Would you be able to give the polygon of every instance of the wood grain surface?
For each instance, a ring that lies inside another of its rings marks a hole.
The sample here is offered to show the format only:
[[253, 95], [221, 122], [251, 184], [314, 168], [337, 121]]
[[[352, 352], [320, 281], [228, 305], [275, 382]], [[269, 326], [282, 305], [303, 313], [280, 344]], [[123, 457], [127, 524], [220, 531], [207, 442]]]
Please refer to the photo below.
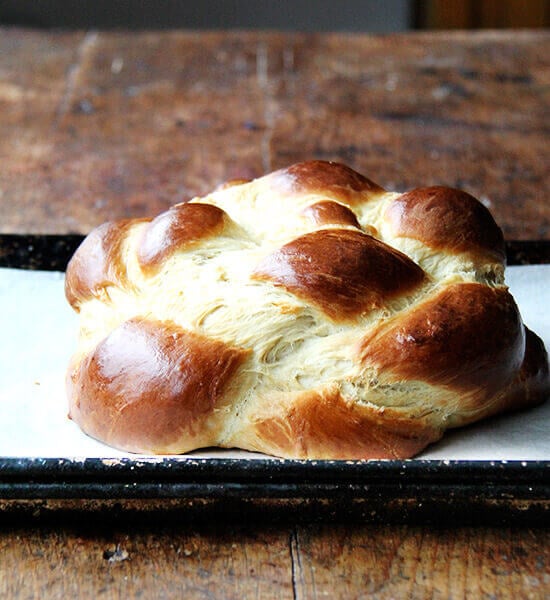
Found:
[[381, 36], [312, 34], [175, 32], [135, 34], [96, 32], [66, 34], [6, 29], [0, 32], [0, 200], [1, 232], [48, 233], [86, 232], [107, 219], [154, 214], [176, 202], [207, 192], [229, 178], [253, 177], [303, 159], [318, 158], [343, 161], [389, 189], [400, 191], [423, 185], [440, 184], [463, 188], [489, 206], [509, 239], [548, 239], [550, 235], [550, 204], [547, 199], [549, 152], [550, 32], [423, 33]]
[[[45, 32], [0, 29], [0, 233], [85, 233], [105, 220], [154, 214], [174, 203], [208, 191], [226, 179], [255, 176], [302, 159], [318, 158], [343, 161], [389, 189], [404, 190], [423, 185], [442, 184], [463, 188], [481, 199], [492, 211], [509, 239], [550, 239], [550, 204], [548, 200], [550, 53], [550, 32], [429, 33], [382, 36], [313, 34], [168, 32], [164, 33]], [[154, 519], [149, 512], [83, 511], [78, 502], [61, 511], [0, 509], [0, 598], [139, 598], [260, 599], [283, 598], [542, 599], [550, 597], [550, 539], [547, 519], [529, 526], [504, 518], [501, 523], [466, 525], [454, 521], [452, 514], [437, 524], [375, 522], [367, 515], [346, 519], [330, 514], [310, 519], [301, 511], [252, 511], [246, 503], [232, 511], [186, 510], [165, 513]]]
[[490, 527], [458, 527], [450, 523], [438, 526], [374, 524], [368, 522], [334, 519], [330, 522], [278, 516], [273, 520], [249, 515], [245, 509], [241, 514], [205, 511], [196, 508], [178, 514], [177, 520], [143, 518], [119, 519], [86, 513], [43, 519], [31, 515], [24, 523], [19, 519], [0, 528], [0, 598], [191, 598], [228, 600], [259, 599], [401, 599], [462, 598], [545, 599], [550, 592], [550, 535], [547, 529], [535, 527], [514, 527], [509, 524]]

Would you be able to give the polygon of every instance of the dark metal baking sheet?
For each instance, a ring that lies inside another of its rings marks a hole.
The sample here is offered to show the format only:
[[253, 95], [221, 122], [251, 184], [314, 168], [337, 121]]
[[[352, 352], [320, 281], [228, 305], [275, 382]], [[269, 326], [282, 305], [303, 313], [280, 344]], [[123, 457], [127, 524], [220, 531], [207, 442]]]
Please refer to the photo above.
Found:
[[537, 500], [550, 499], [550, 461], [480, 461], [384, 460], [358, 461], [202, 458], [91, 458], [87, 459], [53, 458], [7, 458], [0, 458], [0, 497], [13, 499], [30, 498], [183, 498], [195, 497], [292, 498], [298, 497], [327, 498], [343, 495], [349, 498], [376, 497], [385, 500], [396, 498], [467, 498], [482, 493], [485, 499], [514, 499]]
[[26, 522], [62, 515], [65, 522], [75, 512], [81, 520], [83, 514], [99, 514], [101, 519], [162, 521], [172, 524], [183, 519], [242, 518], [269, 522], [311, 520], [334, 523], [350, 520], [354, 522], [430, 524], [447, 527], [466, 524], [489, 526], [511, 524], [537, 527], [550, 525], [550, 466], [548, 461], [507, 462], [465, 461], [302, 461], [259, 459], [219, 459], [215, 458], [185, 459], [90, 459], [82, 460], [27, 458], [19, 459], [1, 458], [0, 463], [0, 522], [22, 519]]
[[[508, 505], [524, 512], [536, 507], [537, 518], [548, 513], [550, 506], [550, 461], [440, 461], [436, 460], [376, 461], [301, 461], [270, 459], [192, 458], [91, 458], [83, 459], [26, 457], [22, 458], [0, 457], [0, 499], [9, 500], [35, 499], [167, 499], [174, 498], [249, 499], [253, 498], [358, 499], [366, 499], [382, 507], [395, 500], [412, 501], [418, 506], [424, 501], [449, 503], [458, 501], [463, 507], [483, 500], [485, 508], [492, 503], [496, 506]], [[83, 236], [23, 236], [7, 234], [0, 236], [0, 267], [62, 270]], [[507, 250], [509, 264], [535, 264], [550, 263], [550, 241], [536, 242], [508, 242]]]
[[[26, 235], [16, 234], [0, 234], [0, 267], [64, 271], [71, 256], [85, 237], [79, 234], [53, 235], [30, 234]], [[550, 264], [550, 240], [533, 241], [529, 240], [506, 241], [507, 264], [512, 265], [537, 264]]]

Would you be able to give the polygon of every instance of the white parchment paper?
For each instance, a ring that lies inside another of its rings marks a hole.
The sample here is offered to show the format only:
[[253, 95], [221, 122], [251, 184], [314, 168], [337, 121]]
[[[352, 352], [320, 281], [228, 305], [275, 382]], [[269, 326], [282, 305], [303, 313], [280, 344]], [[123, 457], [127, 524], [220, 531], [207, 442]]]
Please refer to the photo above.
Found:
[[[108, 447], [84, 435], [77, 426], [68, 419], [64, 385], [66, 365], [75, 347], [79, 321], [64, 299], [63, 273], [0, 269], [0, 321], [2, 341], [0, 348], [0, 457], [108, 457], [135, 456]], [[548, 460], [550, 456], [550, 400], [542, 406], [521, 413], [493, 418], [466, 428], [447, 433], [442, 441], [426, 450], [419, 458], [432, 459], [507, 460]], [[540, 336], [550, 349], [550, 264], [507, 268], [507, 283], [519, 306], [524, 322]], [[192, 456], [258, 457], [263, 455], [234, 451], [213, 450], [196, 453]]]

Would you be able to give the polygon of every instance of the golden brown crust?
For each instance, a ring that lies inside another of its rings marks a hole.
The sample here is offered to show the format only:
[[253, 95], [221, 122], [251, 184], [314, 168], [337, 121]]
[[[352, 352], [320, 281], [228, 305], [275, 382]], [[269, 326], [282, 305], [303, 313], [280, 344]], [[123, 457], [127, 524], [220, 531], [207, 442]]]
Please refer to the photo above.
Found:
[[391, 409], [381, 410], [347, 401], [337, 391], [306, 392], [288, 402], [280, 401], [265, 414], [260, 414], [252, 418], [250, 430], [242, 436], [248, 440], [248, 448], [284, 457], [346, 459], [398, 458], [415, 455], [428, 445], [441, 437], [443, 431], [422, 420], [404, 417]]
[[516, 376], [510, 389], [503, 399], [502, 403], [494, 407], [485, 417], [502, 411], [523, 409], [529, 406], [535, 406], [547, 400], [550, 395], [550, 379], [548, 355], [541, 339], [533, 332], [525, 326], [525, 352], [523, 361], [520, 369]]
[[548, 355], [542, 340], [533, 332], [525, 326], [526, 344], [524, 359], [517, 379], [523, 383], [529, 382], [531, 395], [537, 401], [542, 400], [543, 393], [548, 393], [549, 371]]
[[383, 188], [350, 168], [340, 163], [323, 161], [304, 161], [268, 175], [270, 183], [274, 190], [291, 195], [320, 193], [332, 199], [351, 205], [364, 201], [371, 195], [376, 195], [384, 192]]
[[391, 194], [344, 165], [310, 160], [252, 181], [232, 181], [207, 197], [175, 206], [150, 222], [135, 220], [107, 224], [93, 231], [73, 257], [66, 273], [66, 298], [81, 315], [81, 340], [67, 379], [71, 416], [88, 434], [124, 450], [152, 453], [179, 453], [211, 445], [234, 446], [294, 458], [409, 458], [440, 437], [444, 431], [507, 410], [524, 408], [546, 400], [550, 394], [548, 357], [541, 339], [524, 327], [515, 302], [504, 285], [502, 234], [485, 208], [468, 194], [442, 187], [422, 188], [400, 195]]
[[305, 217], [311, 220], [314, 224], [319, 226], [330, 225], [351, 226], [360, 229], [360, 225], [354, 212], [345, 206], [334, 201], [327, 200], [317, 202], [306, 207], [302, 212]]
[[370, 236], [357, 231], [344, 229], [327, 229], [313, 232], [297, 238], [265, 258], [255, 270], [254, 275], [256, 279], [266, 280], [282, 287], [321, 309], [327, 316], [336, 321], [345, 321], [382, 306], [395, 295], [409, 292], [424, 280], [424, 273], [416, 264], [403, 254]]
[[226, 213], [218, 207], [212, 205], [199, 203], [185, 203], [177, 205], [162, 213], [145, 226], [137, 251], [137, 257], [142, 270], [148, 274], [153, 274], [158, 271], [165, 261], [177, 251], [191, 248], [197, 244], [200, 240], [220, 234], [227, 222]]
[[457, 390], [478, 390], [484, 394], [482, 400], [510, 382], [522, 364], [525, 348], [524, 328], [513, 298], [504, 288], [496, 288], [474, 283], [462, 283], [449, 286], [403, 315], [398, 315], [390, 325], [366, 337], [361, 343], [361, 359], [364, 365], [374, 365], [382, 371], [392, 373], [397, 379], [408, 380], [419, 379], [435, 385], [450, 387]]
[[127, 283], [126, 266], [121, 253], [122, 245], [128, 232], [136, 223], [144, 221], [136, 219], [105, 223], [93, 230], [85, 239], [74, 254], [67, 267], [65, 282], [65, 294], [71, 306], [77, 310], [82, 302], [101, 295], [108, 286], [123, 286]]
[[98, 344], [95, 350], [85, 358], [70, 376], [69, 385], [71, 398], [70, 415], [88, 434], [116, 447], [135, 452], [175, 451], [180, 452], [214, 443], [215, 432], [209, 430], [208, 423], [217, 407], [224, 401], [224, 390], [239, 366], [248, 354], [245, 350], [230, 347], [221, 342], [186, 331], [172, 323], [134, 319], [124, 323]]
[[250, 180], [249, 179], [241, 178], [237, 178], [235, 179], [231, 179], [224, 182], [217, 186], [216, 190], [214, 191], [222, 191], [230, 188], [233, 187], [245, 184], [250, 182]]
[[502, 232], [485, 206], [464, 191], [438, 186], [424, 188], [419, 188], [398, 196], [388, 207], [385, 212], [385, 218], [390, 224], [394, 235], [417, 239], [431, 248], [455, 253], [459, 252], [482, 253], [499, 262], [504, 262], [505, 252]]

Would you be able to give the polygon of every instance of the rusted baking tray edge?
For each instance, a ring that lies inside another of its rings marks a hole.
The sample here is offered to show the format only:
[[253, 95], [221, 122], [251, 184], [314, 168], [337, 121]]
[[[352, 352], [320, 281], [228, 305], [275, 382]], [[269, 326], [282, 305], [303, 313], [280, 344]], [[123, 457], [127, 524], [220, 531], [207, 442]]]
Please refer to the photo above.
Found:
[[385, 501], [396, 498], [421, 500], [430, 498], [467, 500], [481, 496], [486, 500], [515, 500], [550, 501], [550, 461], [502, 461], [378, 460], [362, 461], [217, 458], [167, 457], [105, 458], [5, 458], [0, 458], [0, 499], [63, 498], [245, 498], [367, 498]]
[[[35, 234], [24, 235], [20, 234], [0, 234], [0, 267], [42, 270], [64, 271], [71, 256], [85, 237], [78, 234], [57, 235]], [[550, 263], [550, 240], [512, 240], [506, 242], [507, 265], [545, 264]]]

